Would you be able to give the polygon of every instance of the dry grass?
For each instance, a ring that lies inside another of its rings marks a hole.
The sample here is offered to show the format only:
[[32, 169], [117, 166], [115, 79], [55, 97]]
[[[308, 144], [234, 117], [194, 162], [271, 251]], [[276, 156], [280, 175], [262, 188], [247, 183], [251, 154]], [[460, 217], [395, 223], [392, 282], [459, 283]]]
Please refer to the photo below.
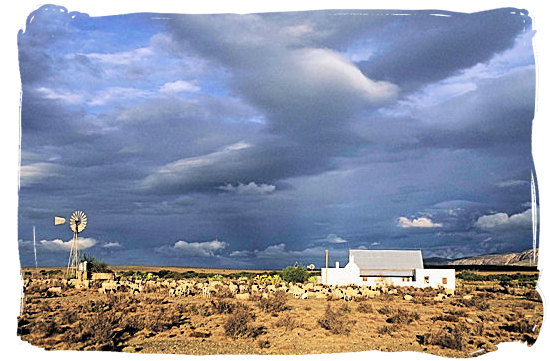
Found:
[[350, 330], [350, 323], [347, 317], [340, 311], [334, 311], [330, 306], [330, 304], [327, 304], [324, 315], [318, 319], [318, 324], [323, 328], [329, 331], [334, 334], [349, 334]]
[[419, 337], [419, 343], [426, 345], [438, 345], [442, 347], [447, 348], [458, 350], [462, 350], [466, 347], [467, 339], [469, 334], [469, 330], [466, 325], [460, 323], [450, 327], [443, 327], [438, 331], [434, 333], [427, 333]]
[[293, 317], [288, 314], [283, 314], [285, 315], [280, 316], [274, 324], [275, 327], [282, 327], [287, 331], [289, 331], [299, 327], [303, 327], [303, 324], [301, 323]]
[[386, 320], [386, 322], [398, 325], [407, 325], [411, 323], [420, 319], [420, 315], [417, 312], [408, 310], [403, 308], [399, 308], [393, 311]]
[[275, 313], [284, 311], [288, 308], [287, 303], [287, 294], [283, 291], [278, 291], [268, 294], [268, 298], [260, 298], [258, 303], [258, 307], [263, 311], [267, 313]]
[[234, 303], [228, 302], [222, 299], [218, 299], [220, 300], [211, 300], [210, 303], [211, 309], [214, 311], [211, 313], [218, 314], [231, 314], [234, 310], [236, 308], [236, 304]]
[[360, 302], [357, 307], [357, 312], [366, 313], [374, 313], [375, 311], [374, 307], [373, 307], [372, 303], [366, 302]]
[[232, 314], [228, 316], [228, 317], [223, 325], [225, 331], [225, 335], [233, 338], [244, 337], [252, 337], [254, 338], [260, 335], [265, 333], [265, 326], [258, 326], [253, 324], [255, 317], [253, 313], [248, 310], [244, 308], [237, 308]]
[[[542, 304], [537, 292], [529, 288], [509, 287], [504, 288], [489, 282], [487, 284], [460, 282], [455, 295], [441, 301], [434, 301], [433, 297], [439, 290], [424, 290], [398, 289], [396, 293], [350, 302], [312, 298], [305, 300], [292, 298], [285, 294], [268, 293], [267, 299], [257, 292], [255, 300], [235, 300], [224, 295], [226, 289], [220, 287], [208, 300], [199, 293], [189, 296], [169, 297], [167, 288], [151, 287], [140, 294], [121, 292], [107, 295], [97, 292], [98, 283], [91, 283], [91, 289], [65, 289], [60, 297], [45, 298], [47, 288], [52, 286], [51, 279], [45, 279], [43, 283], [31, 282], [25, 290], [21, 315], [18, 319], [17, 331], [22, 339], [44, 349], [119, 350], [130, 348], [131, 352], [204, 354], [209, 353], [246, 353], [279, 354], [349, 352], [373, 349], [397, 351], [423, 351], [449, 357], [467, 357], [478, 349], [493, 350], [497, 344], [504, 341], [524, 341], [530, 344], [536, 341], [542, 320]], [[413, 301], [405, 301], [400, 294], [412, 294]], [[469, 301], [461, 297], [466, 294], [474, 296]]]

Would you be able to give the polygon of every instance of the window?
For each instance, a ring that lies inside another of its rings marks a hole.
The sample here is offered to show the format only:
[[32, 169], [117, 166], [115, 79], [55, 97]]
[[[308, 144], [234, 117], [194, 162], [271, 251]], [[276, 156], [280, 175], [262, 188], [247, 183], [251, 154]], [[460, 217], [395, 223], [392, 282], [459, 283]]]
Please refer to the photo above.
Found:
[[445, 277], [442, 278], [442, 283], [445, 284], [447, 284], [447, 278]]
[[429, 276], [425, 276], [424, 279], [424, 283], [427, 283], [425, 284], [429, 283]]

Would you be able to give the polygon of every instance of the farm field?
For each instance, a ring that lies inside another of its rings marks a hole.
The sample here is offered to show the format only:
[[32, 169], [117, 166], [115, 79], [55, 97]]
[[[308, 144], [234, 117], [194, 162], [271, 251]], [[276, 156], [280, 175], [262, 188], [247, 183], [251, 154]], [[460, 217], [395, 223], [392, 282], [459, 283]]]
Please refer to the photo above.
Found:
[[109, 267], [115, 271], [115, 280], [82, 282], [68, 282], [62, 279], [63, 271], [23, 269], [24, 293], [18, 333], [23, 340], [45, 349], [110, 350], [127, 352], [194, 354], [305, 354], [364, 351], [368, 350], [425, 352], [448, 357], [471, 357], [495, 350], [500, 342], [517, 341], [533, 344], [537, 338], [543, 315], [542, 301], [534, 286], [538, 273], [489, 274], [468, 272], [457, 276], [457, 287], [453, 295], [442, 290], [386, 287], [380, 290], [323, 286], [310, 283], [294, 285], [264, 277], [230, 277], [235, 273], [259, 273], [259, 271], [233, 270], [207, 270], [159, 267]]

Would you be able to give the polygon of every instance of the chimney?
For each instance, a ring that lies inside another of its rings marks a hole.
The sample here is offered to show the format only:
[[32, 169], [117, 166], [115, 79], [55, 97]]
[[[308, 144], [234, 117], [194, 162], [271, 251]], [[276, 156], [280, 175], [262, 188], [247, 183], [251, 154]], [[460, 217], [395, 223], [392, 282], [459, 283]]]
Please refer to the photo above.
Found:
[[335, 268], [339, 268], [339, 263], [337, 260], [335, 263]]
[[328, 256], [329, 252], [327, 248], [325, 251], [325, 268], [328, 268]]

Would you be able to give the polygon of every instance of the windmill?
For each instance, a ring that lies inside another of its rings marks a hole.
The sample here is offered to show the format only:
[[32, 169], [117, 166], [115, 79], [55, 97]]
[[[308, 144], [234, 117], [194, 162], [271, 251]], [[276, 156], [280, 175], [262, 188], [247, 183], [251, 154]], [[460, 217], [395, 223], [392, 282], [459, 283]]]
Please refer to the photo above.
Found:
[[[69, 222], [70, 227], [73, 232], [73, 236], [70, 254], [66, 274], [67, 278], [71, 277], [76, 277], [78, 274], [78, 268], [80, 260], [79, 258], [78, 235], [80, 233], [85, 229], [87, 222], [87, 217], [83, 211], [74, 211], [71, 216]], [[57, 217], [57, 215], [54, 219], [54, 225], [61, 225], [66, 223], [66, 219], [62, 217]]]

